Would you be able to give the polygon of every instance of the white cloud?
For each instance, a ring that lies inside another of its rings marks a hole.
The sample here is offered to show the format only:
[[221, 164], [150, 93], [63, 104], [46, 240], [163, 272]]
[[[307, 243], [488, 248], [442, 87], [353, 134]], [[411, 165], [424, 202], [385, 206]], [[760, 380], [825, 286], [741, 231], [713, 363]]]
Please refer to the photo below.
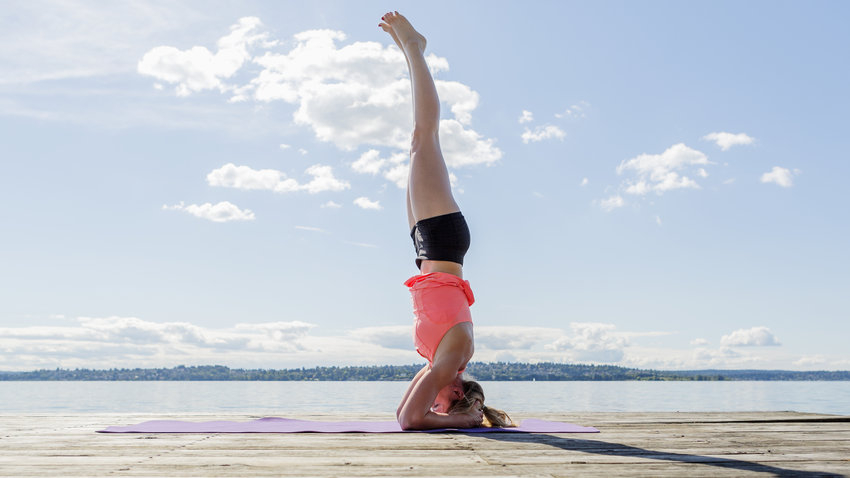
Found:
[[821, 366], [825, 365], [827, 362], [826, 358], [822, 355], [815, 355], [811, 356], [804, 356], [793, 362], [795, 365], [804, 367]]
[[693, 362], [698, 363], [706, 364], [710, 366], [727, 365], [730, 363], [741, 363], [737, 361], [742, 357], [741, 353], [725, 346], [715, 349], [700, 347], [695, 349], [692, 353]]
[[607, 211], [611, 211], [614, 209], [624, 206], [625, 203], [622, 197], [618, 195], [614, 195], [600, 202], [600, 207]]
[[726, 151], [736, 145], [746, 145], [754, 143], [754, 138], [751, 137], [744, 133], [735, 134], [726, 132], [712, 132], [701, 139], [715, 142], [720, 147], [722, 151]]
[[[293, 117], [296, 123], [310, 127], [318, 139], [333, 143], [343, 150], [351, 150], [363, 145], [381, 146], [400, 149], [408, 148], [412, 120], [409, 107], [411, 101], [406, 62], [400, 51], [393, 46], [385, 47], [375, 42], [356, 42], [338, 48], [337, 43], [347, 39], [343, 32], [328, 30], [310, 30], [295, 35], [295, 46], [286, 54], [268, 52], [252, 60], [263, 69], [245, 88], [252, 90], [255, 100], [263, 102], [282, 101], [298, 105]], [[444, 144], [459, 143], [465, 146], [457, 160], [466, 164], [489, 163], [500, 157], [502, 152], [492, 146], [492, 140], [485, 140], [478, 133], [463, 126], [470, 124], [472, 112], [478, 107], [479, 95], [468, 86], [458, 82], [435, 79], [435, 84], [442, 101], [454, 115], [452, 128], [442, 127], [440, 134]], [[433, 72], [448, 70], [448, 61], [432, 54], [426, 58]]]
[[279, 146], [281, 150], [286, 150], [291, 148], [291, 145], [281, 143]]
[[257, 17], [244, 17], [231, 27], [231, 33], [219, 39], [217, 52], [213, 53], [204, 46], [195, 46], [187, 50], [182, 50], [169, 46], [159, 46], [148, 51], [138, 63], [137, 69], [140, 74], [147, 75], [168, 83], [177, 84], [176, 90], [177, 96], [186, 96], [194, 92], [215, 89], [223, 92], [234, 89], [234, 86], [226, 84], [222, 81], [231, 78], [251, 56], [248, 50], [254, 45], [268, 43], [268, 33], [256, 33], [262, 24]]
[[305, 172], [309, 175], [314, 176], [312, 180], [305, 184], [299, 184], [296, 180], [289, 178], [281, 171], [270, 169], [255, 170], [247, 166], [236, 166], [232, 162], [210, 172], [206, 178], [209, 185], [234, 188], [245, 190], [266, 190], [283, 193], [305, 190], [312, 194], [327, 191], [340, 191], [350, 188], [350, 184], [346, 181], [334, 178], [331, 166], [321, 165], [312, 165]]
[[771, 331], [767, 327], [761, 326], [745, 329], [739, 329], [721, 338], [721, 344], [725, 346], [776, 346], [781, 345]]
[[478, 133], [470, 129], [464, 129], [460, 121], [452, 119], [442, 119], [440, 123], [440, 139], [441, 147], [447, 166], [453, 168], [468, 166], [493, 164], [501, 158], [503, 152], [494, 146], [494, 139], [485, 139]]
[[563, 336], [546, 346], [546, 349], [557, 351], [568, 351], [572, 360], [589, 362], [612, 363], [621, 361], [624, 356], [624, 348], [629, 345], [628, 339], [622, 335], [614, 332], [615, 328], [614, 324], [572, 322], [570, 326], [573, 334]]
[[330, 200], [325, 203], [320, 206], [320, 207], [325, 208], [337, 209], [342, 207], [342, 205], [335, 202], [331, 200]]
[[655, 215], [657, 216], [655, 218], [657, 225], [661, 226], [662, 225], [662, 221], [660, 217], [660, 216]]
[[398, 152], [393, 154], [388, 158], [381, 158], [379, 150], [371, 149], [365, 152], [355, 161], [351, 165], [352, 169], [358, 173], [376, 175], [380, 173], [383, 177], [402, 189], [406, 188], [407, 184], [409, 168], [408, 154], [403, 152]]
[[558, 336], [562, 335], [562, 330], [554, 328], [518, 326], [475, 326], [475, 333], [476, 347], [481, 347], [493, 350], [527, 350], [532, 348], [536, 345], [545, 343], [550, 341], [552, 337]]
[[243, 210], [228, 201], [223, 201], [214, 205], [210, 203], [205, 203], [200, 205], [192, 204], [186, 205], [182, 202], [173, 206], [163, 205], [162, 209], [167, 210], [177, 210], [186, 212], [200, 218], [206, 219], [215, 222], [244, 221], [255, 220], [255, 215], [251, 210], [245, 209]]
[[[295, 320], [258, 323], [242, 323], [216, 328], [184, 322], [154, 322], [132, 317], [83, 317], [68, 321], [71, 325], [0, 327], [0, 370], [30, 370], [38, 368], [73, 367], [103, 368], [106, 362], [111, 367], [155, 367], [182, 364], [221, 364], [235, 367], [280, 368], [323, 365], [411, 364], [424, 362], [413, 349], [412, 324], [365, 327], [312, 335], [317, 325]], [[629, 367], [673, 369], [738, 368], [847, 368], [846, 357], [788, 354], [779, 347], [707, 348], [705, 341], [695, 340], [696, 348], [647, 348], [638, 343], [644, 338], [671, 334], [667, 332], [618, 332], [613, 324], [585, 323], [573, 322], [568, 329], [521, 326], [476, 326], [476, 361], [489, 361], [614, 363]], [[360, 247], [376, 247], [370, 244], [348, 243]], [[357, 348], [358, 354], [354, 358], [348, 351]]]
[[793, 172], [789, 169], [777, 166], [774, 166], [771, 171], [763, 174], [759, 180], [763, 183], [774, 183], [783, 187], [791, 187], [793, 183], [792, 179], [794, 175], [800, 173], [800, 171], [795, 169]]
[[[308, 334], [316, 325], [300, 321], [286, 321], [259, 323], [240, 323], [224, 328], [211, 328], [184, 322], [154, 322], [132, 317], [113, 317], [100, 318], [80, 317], [73, 326], [0, 328], [0, 350], [4, 351], [0, 364], [4, 370], [29, 370], [37, 368], [74, 367], [104, 368], [108, 367], [142, 367], [173, 366], [179, 364], [227, 364], [231, 366], [278, 367], [282, 364], [292, 364], [351, 363], [350, 356], [341, 353], [329, 356], [328, 351], [347, 350], [358, 346], [357, 341], [340, 337], [312, 337]], [[372, 363], [386, 363], [387, 358], [394, 363], [411, 363], [415, 357], [415, 352], [401, 353], [388, 351], [366, 344], [362, 350], [364, 358]]]
[[555, 114], [555, 118], [569, 118], [576, 119], [585, 118], [586, 116], [585, 110], [591, 105], [585, 101], [581, 101], [577, 104], [573, 105], [569, 107], [562, 113]]
[[365, 197], [357, 197], [353, 202], [354, 204], [363, 209], [380, 210], [383, 208], [378, 201], [372, 201]]
[[[72, 341], [82, 345], [80, 352], [90, 354], [89, 346], [96, 348], [117, 345], [122, 347], [153, 348], [165, 346], [174, 347], [201, 347], [215, 349], [233, 349], [237, 348], [279, 350], [295, 350], [300, 348], [297, 342], [315, 325], [298, 321], [255, 324], [237, 324], [231, 329], [211, 329], [184, 322], [170, 322], [160, 323], [148, 321], [133, 317], [119, 317], [114, 316], [101, 318], [81, 317], [77, 319], [78, 325], [67, 327], [26, 327], [1, 329], [4, 339], [30, 339], [46, 345], [52, 341]], [[65, 350], [71, 347], [60, 347]]]
[[348, 332], [348, 336], [357, 340], [378, 345], [382, 347], [408, 350], [413, 348], [413, 330], [411, 326], [407, 325], [400, 325], [396, 326], [385, 326], [367, 327], [354, 329]]
[[[296, 124], [308, 126], [319, 140], [335, 144], [338, 148], [351, 151], [363, 146], [373, 147], [351, 166], [358, 172], [382, 175], [401, 188], [406, 186], [408, 164], [394, 159], [401, 153], [391, 153], [388, 158], [369, 157], [382, 147], [403, 152], [406, 159], [412, 125], [410, 87], [404, 56], [397, 48], [374, 42], [355, 42], [340, 46], [347, 36], [342, 32], [330, 30], [311, 30], [296, 34], [287, 51], [268, 49], [273, 42], [266, 33], [260, 33], [261, 25], [257, 18], [242, 18], [229, 36], [220, 40], [218, 52], [214, 54], [202, 46], [183, 51], [169, 46], [158, 47], [148, 52], [140, 63], [139, 72], [176, 84], [181, 95], [212, 89], [232, 93], [235, 101], [253, 100], [261, 104], [282, 102], [294, 105], [293, 119]], [[493, 139], [486, 138], [468, 126], [479, 103], [479, 95], [468, 85], [436, 78], [435, 83], [443, 103], [454, 117], [441, 120], [440, 131], [442, 149], [449, 168], [496, 163], [502, 156]], [[273, 189], [282, 192], [300, 188], [295, 182], [272, 170], [263, 170], [262, 187], [255, 183], [255, 188], [268, 189], [267, 180]], [[426, 58], [433, 73], [448, 70], [447, 59], [431, 54]]]
[[404, 163], [402, 164], [398, 164], [389, 169], [384, 172], [384, 177], [395, 184], [398, 188], [403, 189], [407, 187], [409, 172], [409, 163]]
[[527, 123], [533, 121], [533, 116], [532, 112], [525, 110], [523, 110], [521, 115], [518, 120], [519, 124]]
[[293, 227], [296, 229], [314, 232], [327, 232], [323, 229], [319, 228], [310, 226], [305, 226], [297, 225]]
[[[680, 143], [672, 146], [660, 154], [643, 154], [623, 162], [616, 168], [617, 174], [633, 173], [635, 177], [625, 180], [626, 192], [630, 194], [641, 195], [654, 191], [659, 195], [668, 190], [683, 188], [699, 188], [698, 183], [684, 175], [680, 175], [681, 171], [691, 166], [712, 164], [703, 153], [688, 147], [684, 144]], [[704, 171], [701, 167], [695, 174], [700, 174], [700, 170]]]
[[533, 131], [528, 128], [525, 129], [521, 136], [523, 143], [527, 144], [530, 142], [538, 142], [546, 139], [550, 139], [554, 138], [562, 140], [566, 135], [566, 133], [558, 127], [554, 125], [544, 125], [536, 127]]
[[346, 181], [336, 179], [333, 175], [331, 166], [321, 165], [312, 165], [305, 172], [314, 178], [302, 186], [302, 188], [313, 194], [325, 191], [341, 191], [350, 188], [350, 184]]
[[[232, 91], [238, 100], [251, 99], [264, 103], [281, 101], [297, 105], [293, 117], [296, 123], [309, 126], [320, 140], [332, 142], [341, 149], [350, 150], [362, 145], [382, 146], [404, 149], [408, 147], [412, 119], [410, 115], [410, 88], [404, 56], [395, 47], [385, 47], [375, 42], [356, 42], [343, 46], [336, 45], [347, 38], [343, 32], [329, 30], [312, 30], [296, 34], [291, 49], [285, 53], [265, 51], [252, 57], [250, 61], [262, 70], [243, 84], [225, 85], [222, 79], [236, 77], [233, 67], [237, 62], [228, 63], [232, 68], [213, 69], [218, 57], [205, 49], [181, 51], [172, 47], [158, 47], [146, 53], [141, 71], [179, 83], [178, 88], [182, 95], [205, 89]], [[441, 130], [442, 142], [464, 146], [455, 162], [466, 165], [492, 162], [501, 157], [501, 151], [475, 131], [466, 128], [479, 102], [479, 95], [468, 86], [458, 82], [436, 79], [435, 83], [442, 100], [454, 116], [447, 128]], [[266, 34], [243, 32], [242, 43], [234, 41], [232, 47], [245, 46], [239, 53], [266, 48], [270, 42]], [[432, 54], [426, 57], [433, 72], [448, 70], [448, 61]], [[155, 59], [161, 63], [163, 57], [169, 58], [168, 68], [151, 67]], [[244, 66], [248, 62], [238, 55]]]
[[[435, 85], [441, 102], [448, 104], [457, 121], [467, 126], [470, 123], [472, 118], [471, 113], [477, 108], [479, 101], [479, 95], [468, 86], [458, 82], [453, 81], [435, 80]], [[444, 67], [448, 68], [447, 61]]]
[[296, 180], [287, 177], [280, 171], [269, 169], [256, 170], [246, 166], [237, 166], [232, 163], [228, 163], [212, 171], [206, 176], [207, 182], [210, 186], [217, 186], [248, 190], [271, 190], [277, 192], [284, 192], [297, 191], [300, 187]]
[[695, 346], [704, 346], [708, 344], [708, 340], [701, 338], [697, 338], [690, 341], [690, 345]]
[[589, 183], [589, 179], [586, 177], [584, 178], [583, 178], [580, 184], [582, 187], [587, 185]]
[[388, 161], [379, 157], [380, 153], [378, 150], [370, 149], [362, 154], [352, 165], [353, 170], [360, 173], [377, 174]]

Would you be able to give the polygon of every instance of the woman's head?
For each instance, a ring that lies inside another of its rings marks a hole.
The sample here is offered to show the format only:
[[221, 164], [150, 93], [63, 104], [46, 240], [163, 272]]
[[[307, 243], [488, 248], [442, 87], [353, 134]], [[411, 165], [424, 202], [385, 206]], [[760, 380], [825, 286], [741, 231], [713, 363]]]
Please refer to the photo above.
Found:
[[447, 413], [452, 404], [463, 397], [464, 393], [463, 382], [460, 374], [452, 382], [441, 389], [436, 398], [432, 407], [432, 411], [443, 413]]
[[483, 389], [478, 382], [471, 380], [462, 380], [463, 392], [463, 397], [453, 401], [448, 410], [449, 414], [456, 413], [465, 413], [473, 409], [478, 409], [484, 412], [484, 420], [481, 426], [490, 427], [515, 427], [516, 425], [508, 415], [504, 411], [488, 407], [484, 404], [485, 400]]

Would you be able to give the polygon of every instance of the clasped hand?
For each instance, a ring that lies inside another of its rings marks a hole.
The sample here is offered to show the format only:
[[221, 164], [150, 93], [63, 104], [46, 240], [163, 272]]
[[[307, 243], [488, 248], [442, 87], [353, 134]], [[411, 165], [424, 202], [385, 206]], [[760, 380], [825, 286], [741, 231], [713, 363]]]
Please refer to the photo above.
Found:
[[456, 419], [458, 423], [457, 428], [473, 428], [480, 427], [483, 421], [483, 412], [477, 409], [473, 409], [466, 412], [450, 414], [452, 417]]

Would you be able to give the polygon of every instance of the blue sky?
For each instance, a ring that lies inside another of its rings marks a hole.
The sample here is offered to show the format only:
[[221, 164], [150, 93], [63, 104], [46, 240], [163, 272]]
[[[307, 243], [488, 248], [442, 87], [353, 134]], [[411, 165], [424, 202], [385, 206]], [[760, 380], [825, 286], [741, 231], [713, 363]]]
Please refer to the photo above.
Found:
[[443, 103], [441, 137], [458, 199], [474, 236], [464, 272], [475, 290], [476, 360], [583, 362], [670, 369], [731, 368], [848, 369], [850, 324], [847, 183], [848, 120], [846, 2], [539, 2], [530, 7], [514, 2], [202, 2], [117, 3], [6, 2], [0, 25], [0, 127], [0, 369], [208, 364], [275, 368], [420, 362], [412, 347], [410, 297], [401, 282], [416, 272], [405, 216], [404, 191], [411, 112], [404, 58], [377, 24], [382, 12], [397, 8], [429, 38], [428, 51]]

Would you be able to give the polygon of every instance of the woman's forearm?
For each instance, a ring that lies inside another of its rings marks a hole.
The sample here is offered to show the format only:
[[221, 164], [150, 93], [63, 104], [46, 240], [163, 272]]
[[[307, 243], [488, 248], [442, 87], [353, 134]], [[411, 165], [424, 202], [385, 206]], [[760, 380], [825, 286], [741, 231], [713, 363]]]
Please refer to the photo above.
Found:
[[439, 391], [451, 382], [453, 378], [457, 376], [457, 365], [445, 366], [437, 363], [430, 368], [426, 368], [416, 383], [411, 386], [408, 393], [397, 414], [398, 421], [403, 429], [420, 429], [462, 427], [476, 426], [474, 422], [467, 415], [448, 415], [431, 411], [432, 406]]
[[397, 419], [399, 419], [403, 408], [410, 397], [412, 391], [422, 377], [427, 371], [429, 367], [426, 365], [415, 375], [408, 387], [397, 409], [396, 415]]
[[414, 420], [410, 423], [401, 423], [403, 429], [418, 430], [446, 428], [469, 428], [479, 426], [480, 420], [478, 423], [470, 416], [466, 414], [452, 414], [452, 415], [428, 411], [424, 416]]

